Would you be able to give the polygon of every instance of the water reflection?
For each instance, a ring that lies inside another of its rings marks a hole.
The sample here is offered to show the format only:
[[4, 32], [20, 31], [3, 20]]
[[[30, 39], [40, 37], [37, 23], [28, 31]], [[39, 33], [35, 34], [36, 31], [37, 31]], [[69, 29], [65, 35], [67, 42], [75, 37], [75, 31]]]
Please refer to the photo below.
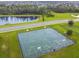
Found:
[[13, 24], [26, 22], [32, 22], [30, 21], [35, 20], [39, 17], [36, 16], [32, 16], [24, 17], [21, 16], [15, 17], [8, 16], [10, 17], [0, 17], [0, 25], [9, 24]]

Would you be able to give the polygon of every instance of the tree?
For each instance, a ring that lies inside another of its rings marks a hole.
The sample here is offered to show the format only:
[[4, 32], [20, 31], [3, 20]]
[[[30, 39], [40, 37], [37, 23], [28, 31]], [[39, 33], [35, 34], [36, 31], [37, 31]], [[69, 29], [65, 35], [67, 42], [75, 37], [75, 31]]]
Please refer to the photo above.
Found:
[[71, 36], [73, 32], [72, 30], [69, 30], [65, 33], [70, 36]]
[[71, 26], [73, 26], [74, 23], [71, 19], [69, 22], [68, 20], [68, 25]]
[[44, 7], [40, 7], [40, 14], [42, 15], [42, 19], [44, 23], [44, 16], [46, 13], [44, 12], [46, 12]]

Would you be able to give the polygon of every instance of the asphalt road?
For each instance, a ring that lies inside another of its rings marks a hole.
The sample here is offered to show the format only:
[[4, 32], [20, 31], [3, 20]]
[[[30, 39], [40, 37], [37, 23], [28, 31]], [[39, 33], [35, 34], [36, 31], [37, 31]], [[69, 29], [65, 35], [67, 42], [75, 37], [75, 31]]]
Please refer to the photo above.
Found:
[[[15, 26], [4, 28], [0, 28], [0, 33], [8, 32], [18, 30], [30, 28], [38, 27], [43, 26], [49, 25], [53, 24], [51, 25], [56, 24], [62, 23], [66, 23], [70, 20], [51, 20], [53, 21], [49, 21], [37, 23], [25, 25]], [[74, 19], [74, 22], [79, 22], [79, 19]]]

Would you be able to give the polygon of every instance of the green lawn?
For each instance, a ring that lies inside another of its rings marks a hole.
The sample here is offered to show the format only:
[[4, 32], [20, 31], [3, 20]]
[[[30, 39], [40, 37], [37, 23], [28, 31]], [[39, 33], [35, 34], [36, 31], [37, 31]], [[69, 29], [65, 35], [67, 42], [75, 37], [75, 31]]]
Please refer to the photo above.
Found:
[[[2, 57], [6, 58], [4, 57], [23, 57], [22, 54], [22, 52], [19, 44], [18, 37], [18, 33], [22, 32], [26, 32], [26, 29], [22, 30], [19, 30], [5, 33], [0, 33], [0, 59]], [[31, 30], [29, 31], [36, 30], [43, 28], [44, 27], [39, 27], [37, 28], [28, 29]], [[5, 47], [3, 47], [4, 44]]]
[[[18, 40], [16, 39], [19, 39], [15, 36], [17, 36], [17, 33], [16, 32], [12, 32], [10, 33], [6, 33], [0, 34], [0, 57], [21, 57], [22, 56], [21, 53]], [[4, 48], [2, 48], [3, 45], [7, 46]]]
[[[20, 46], [18, 40], [18, 35], [17, 37], [18, 33], [22, 32], [26, 32], [26, 29], [22, 30], [16, 31], [5, 33], [0, 34], [0, 57], [22, 57], [22, 54]], [[65, 47], [67, 48], [62, 48], [62, 49], [56, 52], [52, 52], [45, 54], [41, 56], [41, 57], [45, 58], [44, 57], [46, 58], [51, 57], [57, 57], [55, 58], [60, 57], [65, 57], [63, 58], [68, 57], [79, 57], [79, 51], [78, 53], [79, 49], [79, 38], [78, 40], [79, 36], [79, 21], [78, 23], [74, 23], [76, 24], [70, 29], [73, 29], [73, 35], [71, 37], [67, 37], [69, 38], [75, 42], [75, 44], [71, 46]], [[64, 35], [64, 31], [65, 33], [69, 28], [67, 24], [55, 24], [57, 25], [52, 25], [46, 26], [52, 28], [56, 30], [62, 34]], [[28, 29], [31, 30], [29, 31], [41, 29], [45, 27], [39, 27], [37, 28], [32, 28]], [[7, 48], [3, 49], [2, 46], [3, 44], [6, 45]]]
[[72, 19], [76, 19], [70, 15], [72, 15], [72, 13], [54, 13], [55, 16], [53, 17], [49, 17], [49, 18], [45, 16], [46, 21], [53, 20], [60, 20], [67, 19], [71, 20]]
[[69, 46], [60, 50], [56, 52], [52, 52], [45, 54], [41, 56], [41, 57], [45, 58], [43, 57], [48, 58], [53, 58], [51, 57], [56, 58], [79, 58], [79, 21], [78, 23], [74, 23], [76, 24], [71, 28], [69, 28], [67, 24], [62, 24], [58, 25], [60, 24], [49, 26], [53, 28], [62, 34], [65, 35], [65, 33], [68, 29], [72, 29], [73, 31], [73, 35], [71, 36], [69, 36], [67, 37], [75, 42], [75, 44], [71, 46]]
[[[26, 29], [22, 30], [19, 30], [6, 33], [0, 33], [0, 57], [22, 57], [22, 53], [18, 40], [18, 33], [22, 32], [26, 32]], [[71, 38], [75, 43], [75, 44], [66, 48], [61, 49], [60, 51], [48, 53], [44, 55], [40, 56], [43, 57], [79, 57], [79, 51], [78, 53], [79, 49], [79, 38], [78, 40], [79, 36], [79, 21], [78, 23], [74, 23], [76, 24], [70, 29], [73, 29], [73, 35], [70, 37], [68, 38]], [[69, 29], [68, 25], [66, 24], [57, 24], [48, 26], [46, 27], [50, 27], [53, 28], [59, 32], [64, 35], [64, 32], [68, 31], [66, 30]], [[39, 27], [37, 28], [31, 28], [29, 29], [30, 31], [35, 30], [41, 29], [45, 27]]]
[[[71, 13], [70, 13], [52, 13], [56, 16], [52, 17], [48, 17], [45, 15], [44, 17], [45, 21], [57, 20], [70, 19], [68, 20], [75, 19], [75, 18], [71, 16]], [[0, 28], [8, 27], [15, 26], [23, 25], [35, 23], [39, 22], [43, 22], [42, 19], [41, 15], [0, 15], [0, 17], [7, 16], [40, 16], [39, 19], [40, 20], [36, 20], [32, 22], [23, 22], [25, 23], [12, 24], [0, 25]]]

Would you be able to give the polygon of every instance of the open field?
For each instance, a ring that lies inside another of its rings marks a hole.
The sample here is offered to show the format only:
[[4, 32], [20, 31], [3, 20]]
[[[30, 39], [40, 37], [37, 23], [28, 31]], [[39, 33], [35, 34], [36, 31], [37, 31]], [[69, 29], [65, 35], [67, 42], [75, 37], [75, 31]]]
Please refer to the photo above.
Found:
[[[19, 47], [18, 36], [17, 37], [18, 33], [22, 32], [26, 32], [26, 29], [22, 30], [21, 30], [9, 32], [0, 34], [0, 57], [22, 57], [22, 52], [20, 46]], [[73, 46], [70, 46], [66, 48], [61, 49], [60, 51], [48, 53], [44, 55], [40, 56], [43, 57], [79, 57], [78, 54], [79, 56], [79, 51], [78, 53], [79, 47], [78, 48], [79, 44], [79, 39], [78, 41], [79, 35], [79, 30], [78, 32], [79, 28], [79, 21], [78, 23], [74, 23], [76, 24], [70, 29], [74, 29], [72, 30], [74, 31], [72, 36], [68, 38], [72, 38], [70, 39], [76, 42], [75, 43]], [[72, 20], [76, 18], [72, 17], [70, 13], [55, 13], [55, 16], [53, 17], [49, 17], [45, 16], [44, 19], [45, 17], [45, 21], [56, 20], [60, 20], [67, 19]], [[56, 25], [57, 24], [48, 26], [47, 27], [53, 28], [59, 32], [64, 35], [64, 31], [65, 33], [69, 28], [67, 24], [58, 24]], [[39, 18], [41, 19], [31, 22], [30, 22], [26, 23], [28, 22], [16, 24], [8, 24], [1, 26], [0, 27], [0, 28], [9, 27], [20, 25], [32, 24], [33, 23], [42, 22], [42, 17]], [[28, 29], [31, 30], [29, 31], [36, 30], [44, 28], [43, 25], [42, 27], [32, 28]], [[2, 14], [1, 16], [3, 16]], [[17, 14], [16, 16], [18, 16]]]
[[[22, 57], [22, 53], [20, 48], [18, 40], [17, 41], [18, 37], [17, 34], [21, 32], [26, 32], [26, 29], [22, 30], [16, 31], [5, 33], [0, 34], [0, 50], [1, 54], [0, 52], [0, 57]], [[79, 39], [78, 41], [79, 35], [78, 36], [79, 32], [78, 29], [79, 31], [79, 21], [78, 23], [74, 23], [76, 24], [72, 27], [73, 31], [73, 35], [70, 37], [69, 38], [75, 42], [75, 44], [71, 46], [61, 49], [60, 51], [54, 52], [53, 53], [51, 52], [47, 54], [40, 56], [43, 57], [79, 57], [79, 51], [78, 53], [79, 47], [78, 48], [79, 44]], [[55, 25], [46, 26], [54, 29], [55, 29], [59, 32], [64, 35], [64, 32], [68, 31], [66, 30], [69, 29], [67, 24], [59, 24], [61, 25], [57, 24]], [[28, 30], [33, 31], [31, 30], [36, 30], [44, 28], [45, 27], [40, 27], [36, 28], [31, 28]], [[2, 47], [3, 43], [6, 47], [4, 50]], [[17, 47], [18, 47], [18, 48], [17, 49]]]
[[0, 58], [34, 58], [32, 57], [37, 58], [35, 57], [42, 58], [79, 58], [79, 1], [11, 1], [1, 1], [0, 4]]
[[[22, 30], [16, 31], [5, 33], [0, 34], [0, 57], [22, 57], [22, 53], [21, 50], [18, 39], [18, 33], [22, 32], [26, 32], [26, 29]], [[44, 27], [37, 27], [39, 28], [29, 29], [31, 30], [35, 30], [43, 28]], [[3, 44], [5, 47], [3, 49]]]
[[72, 28], [69, 28], [67, 24], [59, 24], [51, 26], [49, 26], [55, 29], [59, 32], [64, 35], [64, 34], [68, 29], [72, 29], [73, 31], [73, 35], [68, 37], [69, 38], [75, 42], [75, 44], [71, 46], [64, 48], [59, 51], [53, 53], [51, 52], [47, 54], [40, 56], [43, 57], [48, 58], [49, 56], [49, 58], [53, 57], [58, 58], [79, 58], [79, 51], [78, 53], [79, 47], [79, 21], [77, 24], [76, 22]]
[[52, 20], [60, 20], [67, 19], [71, 20], [76, 19], [70, 15], [72, 15], [72, 13], [52, 13], [56, 16], [52, 17], [49, 17], [49, 18], [45, 16], [45, 18], [47, 21]]

